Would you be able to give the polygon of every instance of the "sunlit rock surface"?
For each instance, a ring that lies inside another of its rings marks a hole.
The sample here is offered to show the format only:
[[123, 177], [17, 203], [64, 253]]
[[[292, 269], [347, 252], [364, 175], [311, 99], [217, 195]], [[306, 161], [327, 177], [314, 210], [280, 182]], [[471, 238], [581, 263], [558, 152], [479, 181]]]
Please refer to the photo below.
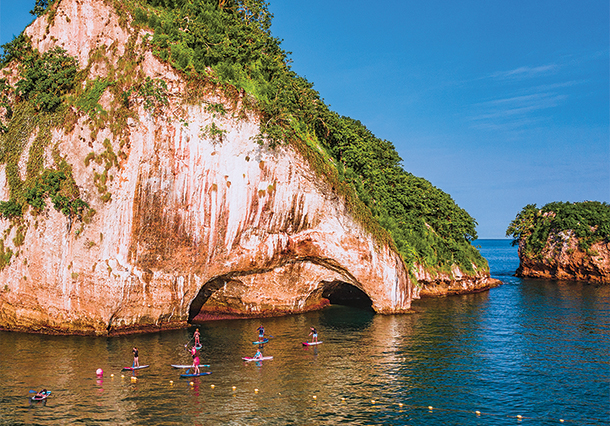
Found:
[[[155, 115], [138, 103], [123, 136], [117, 139], [107, 127], [92, 135], [90, 118], [82, 114], [71, 131], [55, 130], [49, 147], [56, 147], [71, 165], [83, 199], [97, 212], [90, 225], [70, 220], [50, 207], [40, 216], [25, 215], [25, 242], [19, 247], [10, 246], [17, 231], [13, 226], [5, 244], [16, 253], [0, 274], [0, 328], [51, 333], [104, 334], [183, 327], [188, 321], [217, 318], [276, 315], [318, 309], [341, 296], [356, 299], [380, 313], [402, 313], [429, 283], [452, 282], [461, 287], [484, 288], [488, 275], [449, 277], [428, 277], [421, 267], [413, 273], [422, 283], [415, 287], [398, 253], [378, 242], [353, 216], [336, 190], [313, 172], [303, 158], [288, 144], [272, 150], [252, 141], [258, 130], [257, 118], [213, 115], [205, 106], [225, 99], [212, 93], [206, 103], [184, 102], [185, 84], [173, 70], [142, 49], [135, 72], [168, 82], [169, 105]], [[104, 1], [62, 0], [52, 22], [40, 17], [26, 31], [41, 52], [60, 44], [89, 71], [89, 79], [106, 75], [108, 66], [118, 64], [130, 37], [139, 41], [144, 34], [135, 34]], [[115, 152], [126, 152], [110, 170], [106, 184], [112, 199], [103, 202], [93, 180], [94, 173], [102, 173], [104, 164], [83, 161], [92, 152], [98, 155], [108, 149], [103, 144], [107, 138]], [[208, 137], [201, 130], [212, 124], [225, 131], [221, 141]], [[117, 100], [106, 90], [99, 103], [108, 111]], [[8, 199], [8, 188], [3, 168], [0, 172], [1, 198]], [[94, 61], [96, 51], [103, 51], [107, 62]], [[52, 166], [50, 153], [45, 153], [47, 166]], [[11, 224], [3, 220], [4, 230]]]
[[568, 280], [585, 281], [595, 283], [610, 283], [610, 243], [602, 242], [594, 243], [588, 250], [580, 249], [578, 239], [568, 231], [557, 234], [551, 233], [544, 248], [539, 256], [526, 256], [522, 251], [523, 242], [520, 243], [519, 252], [520, 264], [516, 275], [523, 277], [562, 280]]

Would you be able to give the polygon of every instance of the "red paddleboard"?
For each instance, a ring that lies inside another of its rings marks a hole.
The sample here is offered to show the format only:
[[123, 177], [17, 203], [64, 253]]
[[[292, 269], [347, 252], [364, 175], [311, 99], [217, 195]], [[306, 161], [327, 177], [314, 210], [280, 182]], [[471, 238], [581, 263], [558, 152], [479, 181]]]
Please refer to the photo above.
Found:
[[303, 342], [301, 343], [305, 346], [311, 346], [320, 344], [324, 343], [321, 341], [317, 341], [319, 342]]

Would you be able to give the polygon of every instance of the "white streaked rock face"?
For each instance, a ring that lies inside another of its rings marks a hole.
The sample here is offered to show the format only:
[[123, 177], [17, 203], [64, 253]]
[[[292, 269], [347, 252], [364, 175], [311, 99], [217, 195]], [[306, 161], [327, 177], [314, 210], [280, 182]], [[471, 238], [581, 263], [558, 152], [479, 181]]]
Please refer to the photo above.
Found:
[[[92, 138], [88, 115], [80, 116], [72, 132], [54, 131], [52, 142], [73, 167], [73, 175], [81, 190], [81, 197], [97, 211], [90, 224], [73, 223], [50, 207], [36, 218], [27, 213], [25, 244], [13, 248], [14, 226], [4, 245], [18, 253], [0, 273], [4, 289], [0, 289], [0, 326], [6, 329], [68, 333], [98, 334], [179, 327], [200, 312], [206, 315], [270, 315], [301, 312], [325, 305], [323, 294], [339, 282], [353, 285], [368, 295], [376, 312], [401, 313], [409, 308], [413, 289], [399, 254], [379, 243], [355, 219], [334, 189], [313, 172], [305, 160], [290, 145], [271, 150], [252, 141], [259, 128], [255, 118], [239, 119], [206, 112], [205, 104], [187, 105], [182, 96], [186, 86], [172, 70], [145, 52], [140, 66], [145, 75], [168, 81], [170, 105], [154, 116], [139, 104], [136, 119], [129, 119], [125, 136], [114, 137], [109, 128], [103, 128]], [[43, 16], [26, 29], [34, 45], [43, 51], [60, 44], [86, 68], [96, 48], [104, 44], [110, 63], [117, 64], [130, 33], [120, 25], [117, 15], [103, 1], [61, 0], [52, 25]], [[127, 139], [124, 158], [108, 170], [108, 190], [112, 200], [104, 202], [93, 181], [94, 172], [103, 173], [104, 164], [83, 162], [89, 153], [102, 154], [107, 138], [116, 154]], [[225, 131], [222, 142], [211, 140], [203, 130], [212, 123]], [[96, 62], [91, 68], [90, 77], [105, 76], [105, 67]], [[107, 90], [99, 103], [108, 111], [115, 100]], [[4, 171], [0, 169], [0, 193], [9, 194]], [[209, 102], [223, 102], [220, 97], [210, 97]], [[9, 228], [9, 221], [3, 221], [4, 230]]]

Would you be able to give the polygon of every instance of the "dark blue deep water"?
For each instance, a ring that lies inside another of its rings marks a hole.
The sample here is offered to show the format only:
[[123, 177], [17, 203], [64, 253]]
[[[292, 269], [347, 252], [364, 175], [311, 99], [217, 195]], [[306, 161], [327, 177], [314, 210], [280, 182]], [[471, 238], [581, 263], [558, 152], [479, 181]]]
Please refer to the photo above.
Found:
[[[262, 351], [275, 359], [258, 364], [241, 362], [241, 356], [253, 356], [258, 320], [220, 321], [200, 325], [203, 343], [202, 360], [213, 374], [192, 380], [180, 379], [170, 363], [190, 363], [184, 347], [195, 329], [113, 338], [60, 337], [0, 332], [0, 424], [214, 425], [321, 424], [390, 425], [549, 425], [562, 423], [576, 425], [610, 425], [610, 287], [583, 283], [520, 279], [512, 276], [518, 265], [517, 253], [508, 240], [480, 240], [475, 242], [490, 264], [492, 276], [501, 279], [505, 285], [478, 294], [414, 301], [412, 315], [382, 316], [349, 307], [333, 306], [320, 312], [261, 320], [272, 338]], [[141, 363], [152, 366], [135, 374], [120, 372], [122, 366], [131, 365], [131, 346], [139, 346]], [[313, 324], [319, 330], [322, 346], [305, 349], [301, 344]], [[29, 390], [45, 387], [53, 392], [46, 404], [29, 402]], [[97, 367], [105, 370], [102, 380], [95, 377]]]

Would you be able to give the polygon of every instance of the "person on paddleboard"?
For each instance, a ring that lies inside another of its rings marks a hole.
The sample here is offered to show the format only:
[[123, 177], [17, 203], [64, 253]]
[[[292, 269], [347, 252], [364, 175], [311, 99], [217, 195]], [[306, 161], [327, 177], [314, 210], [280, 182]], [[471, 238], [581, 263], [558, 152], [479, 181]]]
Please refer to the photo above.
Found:
[[255, 353], [254, 359], [261, 359], [263, 356], [262, 352], [259, 350], [261, 349], [257, 350], [256, 355]]
[[41, 398], [47, 395], [47, 391], [48, 390], [44, 389], [40, 391], [34, 396], [37, 398]]
[[261, 324], [257, 330], [259, 334], [259, 341], [262, 341], [264, 338], [264, 328], [262, 324]]
[[132, 351], [133, 353], [134, 358], [133, 363], [133, 367], [139, 367], [139, 355], [137, 347], [133, 347]]
[[199, 357], [197, 353], [197, 349], [193, 346], [190, 351], [193, 359], [193, 363], [192, 367], [193, 369], [193, 374], [200, 374], [199, 365], [199, 361], [200, 363]]
[[194, 334], [195, 346], [200, 346], [200, 333], [198, 328], [197, 328]]
[[317, 342], [318, 340], [318, 336], [316, 328], [312, 327], [310, 327], [311, 331], [308, 336], [312, 336], [312, 342]]

